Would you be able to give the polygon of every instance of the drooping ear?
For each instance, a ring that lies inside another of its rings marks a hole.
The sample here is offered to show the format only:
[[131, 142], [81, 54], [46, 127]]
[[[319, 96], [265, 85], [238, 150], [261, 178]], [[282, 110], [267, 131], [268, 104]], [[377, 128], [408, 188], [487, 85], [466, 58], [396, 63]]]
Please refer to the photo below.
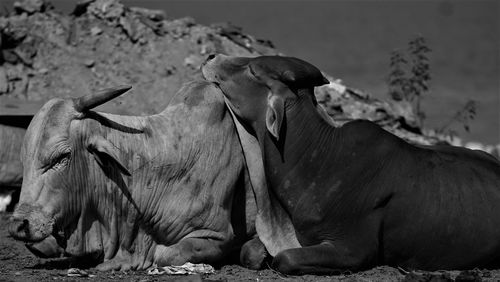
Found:
[[95, 136], [90, 139], [87, 149], [93, 154], [95, 159], [101, 167], [106, 167], [106, 164], [111, 163], [116, 164], [122, 173], [128, 176], [132, 175], [127, 168], [123, 164], [119, 157], [119, 150], [112, 144], [107, 140], [102, 137]]
[[225, 100], [226, 104], [234, 122], [243, 152], [251, 187], [254, 193], [255, 201], [257, 208], [257, 213], [255, 219], [255, 226], [257, 234], [271, 256], [275, 256], [281, 251], [294, 248], [300, 248], [301, 246], [296, 236], [296, 231], [289, 216], [273, 193], [268, 190], [261, 151], [257, 138], [246, 130], [245, 126], [240, 122], [232, 110], [226, 98]]
[[266, 114], [266, 126], [269, 131], [278, 141], [280, 133], [285, 114], [284, 111], [284, 98], [278, 94], [270, 93], [268, 99], [267, 109]]

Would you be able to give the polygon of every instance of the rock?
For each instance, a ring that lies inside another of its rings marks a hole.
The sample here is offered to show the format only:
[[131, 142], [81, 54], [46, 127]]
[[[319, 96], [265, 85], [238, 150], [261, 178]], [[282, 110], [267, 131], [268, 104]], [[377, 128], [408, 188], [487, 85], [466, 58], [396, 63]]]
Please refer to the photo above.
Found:
[[102, 29], [96, 26], [95, 26], [91, 28], [90, 32], [92, 36], [95, 36], [101, 34], [103, 32]]
[[332, 89], [334, 91], [342, 95], [347, 92], [347, 87], [344, 85], [343, 85], [341, 80], [339, 79], [334, 79], [333, 81], [329, 81], [331, 82], [326, 86]]
[[95, 61], [91, 59], [88, 59], [84, 61], [84, 65], [89, 68], [93, 67], [95, 65]]
[[41, 68], [37, 71], [41, 74], [46, 74], [50, 71], [46, 68]]
[[412, 105], [409, 101], [403, 100], [399, 101], [390, 101], [389, 104], [391, 108], [391, 109], [395, 115], [401, 117], [405, 123], [407, 125], [411, 128], [412, 128], [416, 129], [421, 127], [420, 121], [418, 117], [414, 111], [414, 109]]
[[190, 34], [190, 28], [194, 26], [196, 24], [194, 19], [190, 17], [184, 17], [186, 18], [176, 19], [168, 23], [167, 27], [169, 28], [169, 34], [171, 34], [175, 39], [179, 39], [186, 36]]
[[198, 69], [201, 65], [204, 60], [204, 58], [199, 57], [201, 56], [194, 55], [190, 55], [184, 59], [184, 66], [188, 67], [192, 69]]
[[455, 278], [455, 282], [482, 282], [481, 271], [475, 269], [473, 270], [467, 270], [460, 272], [458, 276]]
[[117, 22], [125, 12], [124, 5], [119, 2], [120, 1], [114, 0], [97, 0], [93, 1], [88, 5], [87, 10], [88, 13], [98, 18], [113, 22]]
[[257, 39], [250, 35], [243, 33], [242, 29], [229, 23], [216, 23], [211, 26], [222, 36], [227, 38], [233, 42], [245, 48], [250, 51], [255, 52], [262, 53], [266, 53], [268, 49], [274, 49], [272, 42], [268, 40]]
[[67, 275], [69, 277], [89, 277], [89, 275], [86, 271], [76, 268], [70, 268], [69, 270], [68, 268]]
[[0, 95], [9, 92], [9, 88], [7, 74], [4, 67], [0, 66]]
[[166, 19], [166, 15], [164, 11], [162, 10], [154, 10], [138, 7], [131, 7], [130, 10], [135, 13], [140, 14], [154, 21], [162, 21]]
[[96, 0], [82, 0], [77, 2], [73, 11], [72, 14], [73, 15], [78, 17], [87, 12], [87, 9], [90, 4], [91, 3], [95, 1]]
[[25, 40], [25, 41], [18, 45], [17, 48], [13, 49], [13, 51], [22, 63], [28, 66], [32, 66], [33, 62], [33, 59], [38, 51], [34, 45], [35, 44], [34, 40]]
[[140, 35], [137, 28], [137, 24], [133, 18], [131, 17], [127, 17], [123, 16], [125, 17], [120, 17], [119, 21], [119, 25], [122, 27], [126, 34], [133, 43], [137, 42], [141, 36]]
[[7, 18], [2, 21], [4, 26], [1, 29], [2, 37], [2, 49], [6, 49], [9, 45], [11, 46], [16, 45], [22, 42], [27, 36], [29, 32], [27, 28], [25, 26], [17, 24], [17, 25], [12, 24]]
[[241, 28], [233, 25], [229, 23], [216, 23], [218, 24], [213, 24], [212, 27], [216, 29], [222, 36], [224, 36], [228, 38], [239, 45], [248, 49], [252, 49], [252, 41], [254, 41], [254, 39], [250, 37], [250, 36], [243, 33]]
[[449, 273], [443, 272], [420, 272], [412, 271], [404, 277], [403, 282], [450, 282], [454, 281], [451, 277]]
[[14, 10], [19, 14], [25, 12], [31, 15], [32, 14], [38, 12], [42, 12], [46, 9], [47, 5], [45, 1], [43, 0], [25, 0], [21, 1], [18, 1], [14, 2], [13, 7], [14, 5]]
[[168, 66], [166, 67], [165, 68], [165, 74], [166, 76], [170, 76], [174, 74], [175, 74], [176, 70], [175, 66]]
[[163, 28], [163, 24], [160, 22], [155, 22], [152, 20], [141, 14], [137, 14], [137, 17], [140, 22], [144, 25], [151, 29], [155, 34], [161, 36], [165, 35], [165, 31]]
[[16, 54], [13, 50], [1, 50], [3, 59], [4, 61], [9, 63], [12, 64], [17, 64], [19, 60], [18, 56]]

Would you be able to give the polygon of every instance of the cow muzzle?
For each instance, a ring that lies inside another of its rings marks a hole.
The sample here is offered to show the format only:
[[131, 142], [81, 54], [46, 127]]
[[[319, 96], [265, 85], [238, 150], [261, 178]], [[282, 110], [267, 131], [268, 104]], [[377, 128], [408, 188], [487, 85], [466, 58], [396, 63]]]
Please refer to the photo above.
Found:
[[28, 213], [22, 213], [16, 212], [14, 216], [10, 220], [8, 227], [9, 234], [15, 239], [20, 240], [27, 242], [38, 242], [43, 240], [52, 234], [54, 229], [54, 219], [46, 214], [40, 209], [33, 209]]

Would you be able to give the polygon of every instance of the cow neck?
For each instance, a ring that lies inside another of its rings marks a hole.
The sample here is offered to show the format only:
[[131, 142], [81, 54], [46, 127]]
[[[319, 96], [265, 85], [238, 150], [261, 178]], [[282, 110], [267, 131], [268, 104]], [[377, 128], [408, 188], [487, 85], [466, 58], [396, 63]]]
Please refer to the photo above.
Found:
[[290, 215], [309, 183], [302, 183], [303, 179], [317, 178], [323, 174], [325, 169], [332, 166], [336, 154], [332, 145], [337, 137], [336, 129], [322, 118], [310, 100], [302, 98], [297, 103], [286, 110], [286, 116], [281, 133], [284, 137], [277, 141], [269, 132], [261, 133], [260, 143], [262, 149], [267, 181], [271, 189], [276, 195]]
[[[84, 223], [92, 228], [86, 227], [82, 228], [87, 231], [86, 237], [93, 238], [101, 238], [105, 259], [110, 259], [114, 257], [121, 246], [127, 249], [131, 247], [133, 238], [137, 235], [137, 226], [133, 226], [130, 222], [137, 222], [140, 212], [137, 204], [130, 201], [123, 192], [116, 186], [122, 183], [128, 184], [126, 177], [117, 169], [112, 169], [107, 173], [111, 173], [107, 177], [99, 166], [90, 166], [87, 183], [107, 183], [104, 187], [99, 186], [89, 187], [88, 191], [89, 193], [90, 205], [82, 208], [82, 213], [89, 213], [91, 218], [101, 223], [89, 222]], [[106, 119], [108, 123], [113, 123], [113, 129], [102, 125], [100, 120], [98, 129], [93, 126], [94, 122], [89, 119], [83, 121], [87, 132], [100, 132], [99, 134], [114, 143], [117, 143], [121, 134], [131, 134], [129, 135], [139, 134], [143, 123], [142, 118], [99, 113], [99, 115]], [[95, 243], [87, 239], [86, 240], [92, 247]], [[131, 133], [122, 133], [120, 130], [125, 130], [133, 132]], [[82, 147], [87, 143], [83, 140]], [[114, 127], [121, 127], [119, 131]], [[126, 185], [125, 188], [131, 188]], [[91, 215], [94, 212], [95, 216]]]
[[[93, 201], [99, 215], [103, 222], [112, 242], [124, 240], [120, 236], [128, 236], [132, 233], [131, 228], [135, 230], [138, 226], [131, 226], [126, 222], [143, 222], [142, 228], [148, 229], [156, 214], [151, 212], [161, 209], [162, 203], [157, 195], [158, 191], [150, 189], [144, 189], [148, 193], [133, 191], [148, 187], [144, 182], [139, 187], [135, 181], [131, 183], [126, 175], [121, 174], [117, 168], [112, 171], [113, 175], [105, 176], [100, 168], [96, 167], [96, 171], [90, 179], [96, 179], [98, 183], [107, 183], [108, 187], [101, 187], [97, 193], [102, 196], [94, 197]], [[180, 113], [178, 107], [168, 107], [159, 114], [146, 117], [132, 117], [100, 113], [100, 115], [114, 122], [114, 127], [119, 126], [132, 129], [132, 134], [100, 125], [98, 131], [115, 145], [135, 148], [134, 153], [138, 156], [157, 156], [148, 164], [168, 171], [170, 166], [159, 166], [164, 162], [170, 148], [177, 148], [182, 151], [181, 141], [174, 137], [173, 129], [178, 126], [172, 126], [171, 121], [179, 118]], [[157, 183], [159, 175], [150, 170], [145, 170], [140, 172], [143, 176], [143, 180], [149, 178], [153, 184]], [[145, 166], [140, 162], [128, 161], [128, 169], [133, 172], [141, 169]], [[147, 137], [152, 128], [156, 128], [153, 134], [168, 136], [168, 138]], [[193, 164], [182, 162], [176, 170], [183, 172], [183, 168], [187, 169]], [[186, 151], [182, 154], [187, 159], [191, 159], [187, 156], [195, 153]], [[126, 155], [123, 160], [135, 159], [130, 155]], [[179, 175], [173, 175], [173, 180], [178, 181]], [[124, 154], [130, 154], [130, 150], [123, 150]], [[123, 216], [132, 217], [126, 221]], [[125, 193], [131, 192], [130, 199]], [[118, 145], [125, 142], [122, 140], [127, 140], [126, 144]], [[114, 180], [110, 184], [110, 177]], [[123, 182], [122, 188], [118, 187]], [[163, 128], [163, 132], [158, 131]], [[144, 129], [144, 133], [139, 131]]]

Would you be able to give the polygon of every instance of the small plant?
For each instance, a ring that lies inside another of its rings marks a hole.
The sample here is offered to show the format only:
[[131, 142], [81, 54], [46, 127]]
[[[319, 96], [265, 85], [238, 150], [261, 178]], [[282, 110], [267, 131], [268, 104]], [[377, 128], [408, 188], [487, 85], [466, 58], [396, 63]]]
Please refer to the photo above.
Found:
[[389, 76], [389, 94], [392, 99], [396, 101], [408, 100], [407, 93], [408, 93], [409, 83], [405, 69], [406, 64], [407, 66], [407, 61], [404, 57], [401, 51], [395, 50], [391, 53], [390, 62], [390, 68], [391, 70]]
[[[422, 127], [423, 122], [425, 115], [421, 108], [421, 100], [423, 96], [429, 89], [429, 81], [431, 80], [430, 71], [430, 67], [428, 55], [431, 51], [423, 36], [417, 36], [416, 38], [408, 42], [408, 49], [403, 51], [397, 49], [391, 53], [390, 60], [390, 71], [388, 80], [389, 92], [391, 99], [401, 104], [406, 104], [411, 112], [406, 116], [411, 118], [405, 122], [413, 121], [411, 117], [415, 117], [416, 121], [416, 127]], [[466, 132], [470, 132], [470, 124], [476, 115], [476, 102], [473, 100], [468, 100], [463, 107], [456, 112], [452, 117], [441, 126], [435, 130], [436, 133], [445, 135], [452, 138], [458, 135], [456, 131], [451, 128], [456, 124], [461, 124]]]
[[447, 135], [451, 137], [457, 136], [457, 132], [451, 129], [451, 125], [457, 123], [461, 123], [465, 131], [468, 132], [470, 131], [470, 122], [475, 119], [476, 113], [476, 101], [471, 99], [466, 102], [464, 106], [459, 110], [446, 122], [440, 127], [435, 131], [438, 133]]
[[410, 82], [410, 92], [414, 99], [415, 100], [416, 112], [423, 120], [424, 117], [423, 113], [421, 110], [421, 100], [422, 94], [429, 90], [428, 84], [431, 79], [430, 74], [430, 70], [428, 54], [431, 50], [427, 45], [424, 38], [420, 36], [409, 42], [409, 49], [411, 56], [411, 70], [412, 76], [409, 78]]
[[431, 50], [422, 36], [418, 36], [408, 43], [408, 48], [405, 52], [398, 50], [392, 51], [390, 59], [390, 70], [388, 82], [389, 86], [389, 94], [392, 99], [399, 102], [406, 102], [411, 104], [415, 115], [417, 114], [418, 124], [421, 125], [425, 116], [421, 109], [421, 103], [422, 95], [429, 90], [428, 84], [431, 79], [429, 61], [428, 55]]

